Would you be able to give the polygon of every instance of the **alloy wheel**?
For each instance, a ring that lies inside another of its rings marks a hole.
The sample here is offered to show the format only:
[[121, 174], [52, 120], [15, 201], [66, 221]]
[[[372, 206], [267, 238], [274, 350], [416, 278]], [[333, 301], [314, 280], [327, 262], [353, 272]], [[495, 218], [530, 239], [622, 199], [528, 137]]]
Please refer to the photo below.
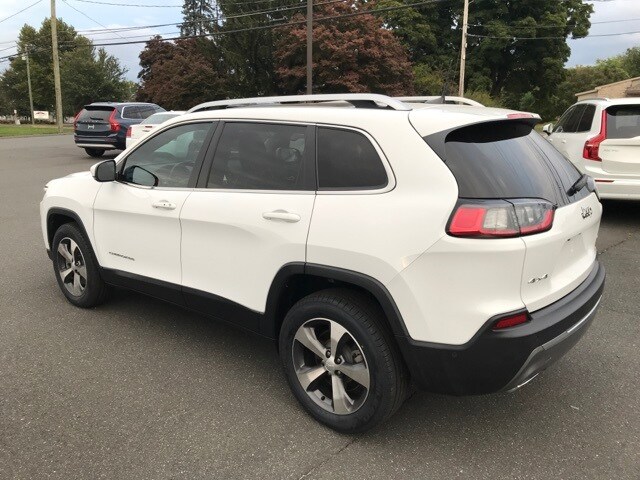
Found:
[[301, 325], [294, 336], [292, 352], [295, 372], [301, 386], [315, 403], [326, 411], [339, 415], [347, 415], [355, 412], [363, 405], [368, 395], [371, 379], [369, 368], [362, 348], [347, 329], [335, 321], [323, 318], [314, 318]]
[[59, 242], [57, 250], [57, 260], [58, 272], [64, 286], [71, 295], [78, 297], [83, 294], [87, 286], [87, 269], [83, 254], [78, 245], [73, 239], [66, 237]]

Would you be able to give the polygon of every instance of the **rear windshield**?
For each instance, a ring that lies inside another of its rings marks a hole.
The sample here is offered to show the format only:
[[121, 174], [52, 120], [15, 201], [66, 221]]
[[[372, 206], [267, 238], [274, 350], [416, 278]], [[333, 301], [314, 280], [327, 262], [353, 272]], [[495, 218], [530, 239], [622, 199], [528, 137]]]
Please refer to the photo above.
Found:
[[611, 139], [626, 138], [630, 138], [640, 136], [640, 105], [624, 105], [620, 106], [612, 106], [607, 109], [607, 128], [606, 137]]
[[111, 107], [85, 107], [80, 113], [77, 120], [80, 121], [101, 121], [108, 122], [111, 114], [114, 109]]
[[565, 193], [580, 177], [578, 170], [551, 145], [527, 124], [513, 121], [500, 121], [474, 125], [456, 130], [447, 135], [445, 143], [445, 162], [457, 180], [460, 198], [543, 198], [555, 204], [564, 204], [582, 197], [589, 193], [586, 189], [569, 200]]

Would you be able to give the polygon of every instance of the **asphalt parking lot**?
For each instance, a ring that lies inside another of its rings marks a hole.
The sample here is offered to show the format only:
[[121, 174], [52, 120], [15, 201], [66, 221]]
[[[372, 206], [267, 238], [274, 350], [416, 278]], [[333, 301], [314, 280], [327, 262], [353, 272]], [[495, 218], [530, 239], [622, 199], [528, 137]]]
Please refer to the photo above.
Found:
[[0, 139], [0, 478], [121, 479], [171, 478], [376, 479], [392, 478], [640, 479], [640, 212], [640, 203], [607, 202], [598, 245], [599, 256], [608, 271], [607, 286], [598, 316], [584, 338], [568, 355], [524, 388], [514, 393], [462, 398], [415, 393], [397, 415], [379, 429], [362, 436], [342, 436], [319, 425], [304, 413], [288, 390], [272, 343], [141, 295], [120, 291], [108, 305], [89, 311], [72, 307], [59, 291], [41, 237], [38, 206], [46, 180], [89, 168], [94, 161], [73, 145], [71, 136]]

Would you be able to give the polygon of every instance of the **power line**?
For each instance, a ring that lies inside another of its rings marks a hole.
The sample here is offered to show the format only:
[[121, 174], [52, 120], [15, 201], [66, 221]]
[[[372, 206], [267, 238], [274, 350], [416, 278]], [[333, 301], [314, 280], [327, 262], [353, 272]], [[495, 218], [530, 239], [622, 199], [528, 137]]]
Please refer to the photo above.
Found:
[[[176, 37], [164, 38], [163, 41], [211, 37], [239, 33], [292, 26], [298, 25], [307, 23], [305, 18], [305, 20], [275, 23], [225, 31], [215, 32], [208, 34], [193, 35], [181, 37]], [[345, 14], [336, 15], [314, 18], [314, 22], [322, 22], [364, 15], [370, 15], [420, 6], [446, 2], [451, 0], [424, 0], [424, 1], [403, 5], [372, 10], [366, 10]], [[139, 40], [137, 41], [130, 41], [103, 43], [94, 43], [93, 46], [116, 46], [120, 45], [148, 43], [152, 40]], [[9, 55], [4, 57], [0, 57], [0, 61], [15, 56]]]
[[[468, 34], [468, 36], [478, 38], [500, 39], [509, 40], [543, 40], [562, 39], [566, 39], [566, 36], [555, 36], [533, 37], [502, 36], [481, 35], [473, 34]], [[604, 37], [621, 36], [623, 35], [640, 34], [640, 31], [634, 31], [630, 32], [621, 32], [605, 34], [601, 34], [591, 35], [574, 39], [575, 40], [579, 40], [587, 38]]]
[[40, 3], [41, 3], [42, 0], [39, 0], [34, 3], [11, 15], [5, 18], [0, 20], [0, 24], [1, 23], [14, 17], [25, 11], [30, 8]]
[[[62, 0], [65, 4], [88, 19], [100, 26], [104, 28], [109, 28], [104, 25], [91, 17], [67, 2], [67, 0]], [[117, 36], [124, 39], [125, 37], [116, 32], [114, 32]]]
[[116, 6], [132, 7], [155, 8], [182, 8], [184, 5], [168, 5], [146, 4], [135, 4], [119, 3], [109, 2], [94, 0], [73, 0], [79, 2], [95, 4], [101, 5]]

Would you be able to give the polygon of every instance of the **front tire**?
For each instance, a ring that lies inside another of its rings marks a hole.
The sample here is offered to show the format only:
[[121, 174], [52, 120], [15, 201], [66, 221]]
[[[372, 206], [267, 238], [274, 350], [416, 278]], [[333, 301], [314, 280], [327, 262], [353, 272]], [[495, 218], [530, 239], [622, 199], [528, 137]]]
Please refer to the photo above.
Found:
[[86, 148], [85, 147], [85, 152], [90, 156], [94, 158], [98, 158], [102, 156], [105, 152], [105, 150], [104, 149]]
[[408, 385], [408, 375], [392, 336], [386, 327], [382, 314], [372, 300], [365, 296], [348, 290], [332, 289], [311, 294], [294, 305], [285, 317], [279, 337], [279, 350], [287, 381], [298, 400], [315, 419], [341, 433], [359, 433], [369, 430], [389, 418], [402, 404], [406, 397]]
[[110, 291], [109, 287], [102, 280], [94, 253], [89, 242], [75, 223], [68, 223], [61, 226], [55, 233], [52, 243], [52, 253], [54, 270], [59, 287], [69, 302], [78, 307], [89, 308], [100, 305], [108, 298]]

